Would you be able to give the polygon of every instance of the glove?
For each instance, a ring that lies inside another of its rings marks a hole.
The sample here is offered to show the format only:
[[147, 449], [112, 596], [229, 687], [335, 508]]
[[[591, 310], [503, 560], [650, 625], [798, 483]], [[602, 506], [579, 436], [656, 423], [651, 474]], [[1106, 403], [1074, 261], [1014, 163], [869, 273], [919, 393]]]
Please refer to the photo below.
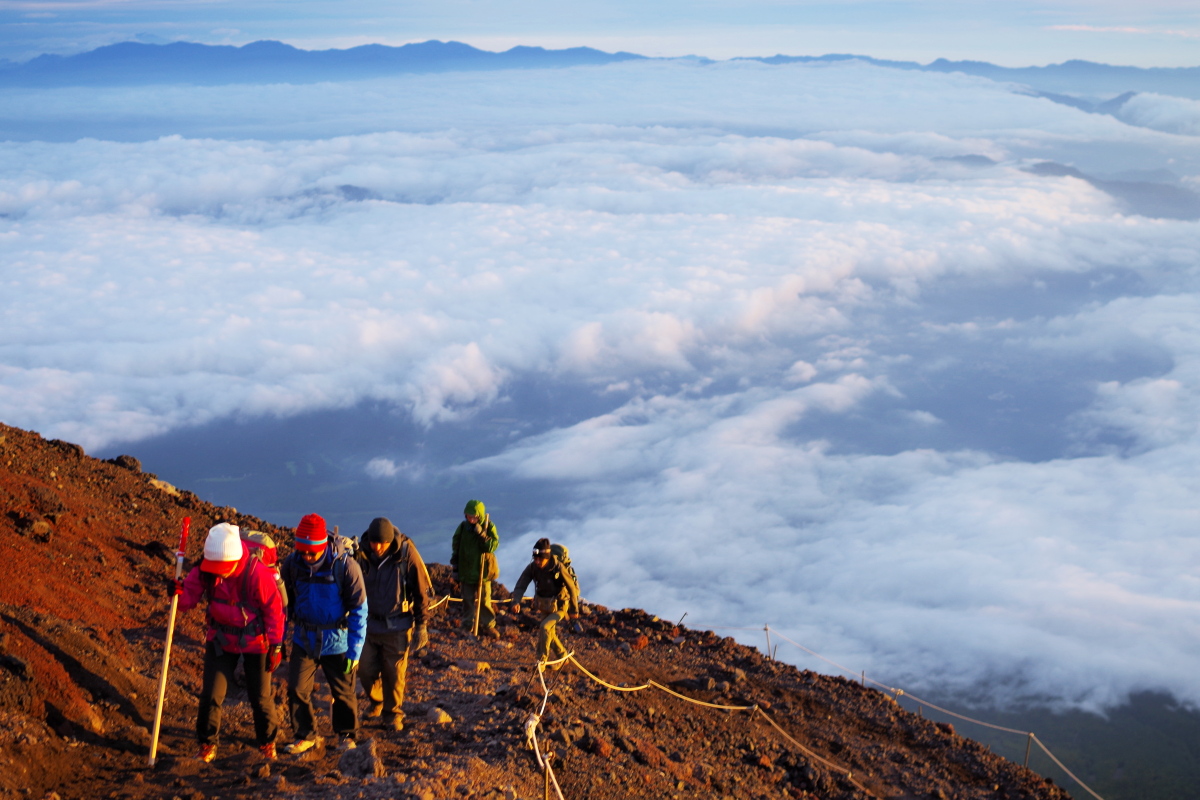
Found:
[[426, 626], [423, 624], [417, 626], [415, 630], [415, 645], [413, 649], [417, 655], [421, 655], [429, 646], [429, 638]]
[[511, 611], [514, 615], [520, 613], [520, 606], [519, 602], [514, 602], [511, 607]]
[[273, 645], [268, 653], [267, 662], [267, 672], [274, 672], [281, 664], [283, 656], [283, 649], [282, 645]]
[[181, 595], [183, 591], [183, 580], [178, 578], [168, 578], [164, 588], [165, 596], [169, 598]]
[[348, 658], [345, 665], [344, 674], [352, 674], [359, 664], [359, 659], [350, 659]]

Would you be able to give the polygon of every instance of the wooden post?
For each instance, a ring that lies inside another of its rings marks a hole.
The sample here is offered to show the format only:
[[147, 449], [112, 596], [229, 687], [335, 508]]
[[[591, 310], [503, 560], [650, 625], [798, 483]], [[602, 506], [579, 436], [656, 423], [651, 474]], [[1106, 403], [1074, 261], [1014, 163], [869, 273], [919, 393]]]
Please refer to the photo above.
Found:
[[1031, 747], [1034, 736], [1033, 732], [1029, 732], [1027, 739], [1027, 745], [1025, 754], [1024, 765], [1027, 769], [1029, 762]]
[[766, 652], [769, 659], [773, 660], [773, 651], [771, 646], [771, 642], [769, 632], [769, 625], [764, 624], [764, 630], [766, 637]]

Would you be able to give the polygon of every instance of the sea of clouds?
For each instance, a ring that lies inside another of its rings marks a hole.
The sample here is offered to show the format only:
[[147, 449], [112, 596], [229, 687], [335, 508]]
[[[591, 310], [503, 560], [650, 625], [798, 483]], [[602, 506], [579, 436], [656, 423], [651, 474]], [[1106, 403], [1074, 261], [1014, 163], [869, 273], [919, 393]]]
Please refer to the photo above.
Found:
[[[505, 519], [502, 567], [514, 576], [539, 535], [567, 542], [591, 600], [640, 607], [699, 626], [771, 626], [881, 681], [983, 699], [1102, 707], [1149, 688], [1200, 704], [1200, 222], [1139, 216], [1095, 182], [1033, 174], [1028, 167], [1050, 159], [1102, 178], [1130, 171], [1174, 173], [1177, 188], [1198, 187], [1200, 146], [1189, 101], [1143, 94], [1125, 106], [1146, 128], [1052, 103], [979, 78], [889, 70], [856, 63], [779, 66], [681, 61], [558, 70], [412, 76], [339, 85], [0, 91], [0, 288], [0, 420], [103, 450], [236, 418], [248, 422], [382, 403], [421, 429], [461, 428], [504, 405], [511, 433], [482, 457], [457, 464], [383, 446], [359, 453], [359, 477], [410, 492], [444, 479], [469, 480], [486, 500], [489, 481], [518, 482], [543, 501]], [[555, 386], [556, 419], [513, 400], [528, 385]], [[780, 658], [822, 666], [784, 645]]]

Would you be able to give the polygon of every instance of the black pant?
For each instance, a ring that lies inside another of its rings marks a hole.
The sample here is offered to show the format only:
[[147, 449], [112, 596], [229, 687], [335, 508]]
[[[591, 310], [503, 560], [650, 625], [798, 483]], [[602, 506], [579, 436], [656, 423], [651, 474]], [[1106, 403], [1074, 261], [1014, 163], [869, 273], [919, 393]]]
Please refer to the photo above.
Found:
[[234, 671], [241, 658], [246, 678], [246, 687], [252, 709], [257, 741], [260, 746], [275, 741], [278, 731], [270, 674], [266, 669], [267, 654], [224, 652], [218, 656], [215, 644], [211, 642], [206, 646], [203, 671], [203, 684], [200, 697], [196, 731], [199, 744], [215, 744], [218, 739], [221, 717], [221, 708], [229, 687], [234, 679]]
[[333, 697], [332, 722], [335, 735], [356, 738], [358, 726], [358, 710], [355, 689], [356, 669], [347, 673], [345, 669], [348, 659], [347, 653], [324, 655], [317, 660], [298, 645], [293, 645], [289, 663], [289, 679], [288, 698], [293, 727], [296, 739], [315, 739], [315, 712], [312, 702], [312, 696], [317, 666], [320, 665]]

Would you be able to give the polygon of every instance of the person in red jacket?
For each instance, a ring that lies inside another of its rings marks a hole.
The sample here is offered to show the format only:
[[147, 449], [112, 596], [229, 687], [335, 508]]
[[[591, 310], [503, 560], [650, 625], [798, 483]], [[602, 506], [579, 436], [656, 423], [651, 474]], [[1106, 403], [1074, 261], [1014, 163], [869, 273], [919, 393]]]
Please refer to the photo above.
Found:
[[237, 526], [222, 522], [210, 529], [204, 547], [204, 559], [174, 589], [180, 596], [179, 611], [187, 611], [207, 600], [207, 631], [202, 684], [196, 730], [199, 748], [196, 758], [208, 764], [215, 758], [221, 717], [221, 707], [240, 659], [243, 665], [259, 749], [266, 759], [275, 760], [278, 729], [270, 675], [280, 664], [286, 623], [281, 595], [273, 571], [242, 544]]

